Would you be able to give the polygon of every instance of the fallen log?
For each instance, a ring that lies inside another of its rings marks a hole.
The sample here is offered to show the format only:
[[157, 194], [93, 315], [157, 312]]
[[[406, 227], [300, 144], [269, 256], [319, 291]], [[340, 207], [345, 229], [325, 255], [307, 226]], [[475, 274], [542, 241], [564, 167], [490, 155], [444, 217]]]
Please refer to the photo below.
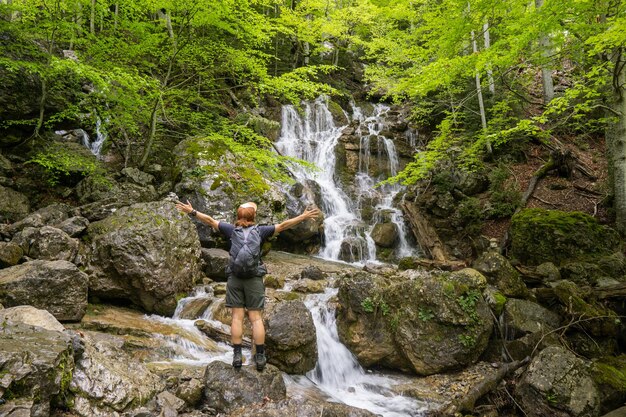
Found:
[[447, 258], [444, 247], [435, 230], [423, 215], [415, 204], [404, 202], [402, 204], [403, 209], [408, 215], [407, 217], [411, 226], [412, 231], [420, 247], [428, 252], [432, 259], [438, 261], [446, 261]]
[[617, 298], [626, 298], [626, 283], [621, 283], [613, 285], [594, 289], [594, 293], [595, 293], [598, 299]]
[[465, 396], [452, 402], [442, 413], [443, 416], [453, 416], [464, 411], [471, 412], [474, 408], [476, 401], [491, 391], [495, 389], [502, 379], [511, 372], [528, 363], [531, 358], [527, 357], [522, 360], [504, 364], [493, 374], [488, 376], [482, 381], [471, 389]]
[[[211, 324], [210, 322], [203, 320], [198, 320], [193, 323], [197, 328], [207, 336], [213, 340], [224, 343], [229, 344], [231, 343], [231, 337], [230, 333], [221, 328]], [[247, 348], [251, 348], [252, 344], [250, 338], [244, 337], [242, 341], [242, 346]]]

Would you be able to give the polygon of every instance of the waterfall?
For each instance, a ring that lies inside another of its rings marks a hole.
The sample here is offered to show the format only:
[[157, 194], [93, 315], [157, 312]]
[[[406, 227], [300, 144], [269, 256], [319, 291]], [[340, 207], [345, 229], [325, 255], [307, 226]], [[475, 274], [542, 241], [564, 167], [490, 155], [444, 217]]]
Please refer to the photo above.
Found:
[[[398, 232], [398, 242], [395, 249], [396, 258], [415, 254], [415, 249], [408, 243], [406, 229], [401, 211], [393, 206], [394, 199], [402, 187], [398, 185], [386, 185], [375, 189], [377, 183], [398, 173], [399, 163], [394, 141], [381, 135], [385, 124], [384, 117], [391, 108], [382, 104], [374, 104], [372, 116], [366, 116], [364, 110], [352, 103], [352, 119], [358, 127], [355, 134], [359, 136], [359, 160], [353, 188], [355, 197], [349, 197], [337, 182], [335, 148], [343, 131], [347, 126], [336, 126], [325, 97], [320, 97], [312, 103], [303, 103], [302, 115], [291, 105], [283, 106], [281, 135], [276, 145], [283, 155], [298, 158], [315, 164], [320, 170], [314, 172], [295, 165], [292, 171], [298, 181], [302, 183], [312, 180], [319, 184], [321, 195], [321, 209], [325, 216], [324, 225], [324, 243], [319, 254], [322, 258], [360, 263], [376, 260], [376, 244], [370, 235], [376, 222], [390, 221], [396, 224]], [[370, 174], [370, 165], [375, 162], [378, 167], [386, 165], [385, 173], [374, 178]], [[363, 210], [374, 208], [374, 224], [367, 225], [362, 216]], [[378, 150], [376, 161], [372, 162], [370, 148], [375, 143]]]
[[363, 370], [352, 353], [339, 341], [333, 304], [328, 300], [337, 295], [337, 288], [328, 290], [323, 294], [309, 295], [304, 303], [311, 312], [316, 329], [318, 352], [318, 361], [314, 370], [310, 371], [307, 375], [319, 388], [333, 399], [355, 407], [363, 408], [385, 417], [397, 417], [422, 416], [427, 408], [426, 404], [415, 399], [398, 395], [392, 391], [392, 386], [401, 382], [390, 377], [370, 373]]

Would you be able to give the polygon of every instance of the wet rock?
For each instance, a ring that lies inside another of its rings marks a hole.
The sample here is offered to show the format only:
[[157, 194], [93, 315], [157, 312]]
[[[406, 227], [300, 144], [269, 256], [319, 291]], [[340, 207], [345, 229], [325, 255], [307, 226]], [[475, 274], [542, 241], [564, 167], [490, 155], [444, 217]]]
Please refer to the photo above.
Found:
[[89, 220], [84, 217], [79, 216], [75, 216], [61, 222], [57, 226], [58, 228], [66, 233], [71, 237], [77, 237], [81, 235], [87, 228], [89, 224]]
[[374, 417], [376, 415], [366, 410], [338, 403], [322, 401], [311, 399], [303, 400], [287, 399], [276, 402], [271, 402], [262, 405], [256, 404], [253, 406], [243, 407], [234, 411], [229, 415], [232, 417], [283, 417], [287, 416], [310, 417]]
[[213, 302], [212, 297], [208, 296], [203, 297], [198, 297], [188, 301], [182, 308], [180, 312], [178, 317], [182, 319], [190, 319], [192, 320], [201, 317], [207, 308]]
[[266, 318], [266, 343], [268, 350], [268, 361], [283, 371], [292, 374], [303, 374], [314, 368], [317, 361], [317, 352], [316, 331], [310, 311], [306, 307], [301, 301], [286, 301], [278, 304]]
[[201, 248], [201, 256], [205, 264], [203, 271], [207, 276], [217, 281], [226, 281], [226, 268], [229, 262], [230, 257], [228, 252], [226, 250], [214, 248]]
[[25, 195], [14, 190], [0, 185], [0, 223], [14, 222], [26, 216], [30, 211], [30, 206], [28, 199]]
[[219, 412], [228, 413], [236, 408], [262, 403], [265, 398], [275, 402], [286, 398], [286, 389], [281, 372], [272, 365], [268, 365], [263, 372], [258, 372], [253, 366], [244, 366], [239, 370], [234, 369], [231, 365], [219, 361], [215, 361], [207, 365], [204, 377], [205, 388], [202, 403], [215, 409]]
[[3, 398], [13, 399], [0, 407], [0, 415], [8, 415], [11, 411], [16, 416], [46, 416], [50, 414], [51, 402], [62, 402], [67, 391], [74, 364], [72, 345], [70, 336], [63, 332], [31, 325], [5, 320], [0, 328], [0, 388]]
[[589, 371], [589, 364], [562, 347], [552, 346], [543, 350], [532, 360], [517, 386], [515, 395], [526, 414], [530, 417], [558, 416], [567, 417], [597, 416], [599, 414], [600, 396]]
[[64, 260], [53, 261], [36, 260], [0, 270], [0, 302], [6, 306], [28, 305], [47, 310], [55, 316], [59, 321], [78, 321], [84, 316], [87, 305], [87, 293], [88, 277], [73, 264]]
[[193, 406], [199, 404], [202, 398], [203, 391], [204, 387], [202, 382], [195, 378], [193, 378], [188, 381], [182, 382], [178, 387], [175, 395], [185, 401], [188, 405]]
[[308, 279], [302, 279], [294, 282], [291, 287], [292, 291], [296, 292], [307, 293], [320, 293], [324, 292], [327, 285], [327, 281], [316, 281]]
[[566, 212], [533, 208], [522, 210], [513, 216], [511, 227], [511, 256], [528, 265], [538, 265], [544, 262], [552, 262], [558, 265], [564, 261], [572, 261], [578, 259], [610, 255], [618, 251], [620, 243], [619, 235], [613, 229], [599, 224], [597, 219], [579, 212]]
[[11, 242], [0, 242], [0, 268], [2, 268], [17, 265], [20, 260], [24, 254], [22, 248], [18, 244]]
[[0, 323], [7, 321], [15, 322], [40, 327], [52, 331], [63, 332], [65, 328], [54, 316], [47, 311], [30, 306], [18, 306], [0, 310]]
[[301, 279], [322, 280], [323, 280], [327, 278], [327, 274], [322, 271], [319, 267], [311, 265], [306, 267], [301, 271], [300, 276]]
[[377, 223], [374, 227], [371, 233], [371, 237], [377, 245], [381, 247], [388, 248], [393, 247], [397, 241], [399, 233], [398, 232], [398, 226], [393, 223]]
[[284, 287], [285, 283], [285, 278], [281, 276], [271, 275], [266, 275], [264, 278], [264, 283], [267, 288], [269, 288], [280, 289]]
[[559, 315], [533, 302], [529, 301], [511, 298], [506, 302], [504, 310], [504, 319], [507, 338], [515, 339], [523, 336], [529, 333], [540, 333], [545, 334], [558, 327], [559, 327], [561, 319]]
[[177, 295], [188, 291], [199, 277], [199, 267], [200, 247], [195, 228], [186, 216], [182, 216], [171, 202], [138, 203], [132, 206], [123, 208], [105, 219], [89, 225], [88, 232], [90, 245], [85, 256], [86, 269], [90, 276], [90, 294], [103, 298], [127, 299], [138, 305], [147, 311], [167, 315], [173, 314], [177, 303]]
[[142, 363], [132, 360], [121, 348], [121, 344], [106, 336], [84, 332], [84, 352], [76, 362], [76, 367], [71, 382], [70, 387], [74, 397], [74, 406], [70, 410], [82, 416], [115, 415], [114, 413], [128, 412], [143, 405], [164, 389], [164, 385], [157, 376], [148, 371]]
[[472, 267], [486, 276], [489, 283], [496, 286], [506, 297], [515, 297], [524, 298], [529, 296], [529, 292], [518, 271], [510, 264], [508, 260], [497, 252], [493, 251], [486, 251], [473, 263]]
[[361, 261], [367, 257], [368, 250], [366, 241], [362, 238], [358, 237], [348, 237], [341, 242], [339, 257], [339, 259], [348, 262], [357, 262]]
[[72, 238], [66, 232], [51, 226], [45, 226], [40, 228], [28, 227], [17, 233], [13, 238], [12, 242], [20, 246], [24, 254], [29, 257], [34, 259], [49, 260], [64, 260], [72, 262], [75, 258], [78, 251], [79, 244], [77, 240]]

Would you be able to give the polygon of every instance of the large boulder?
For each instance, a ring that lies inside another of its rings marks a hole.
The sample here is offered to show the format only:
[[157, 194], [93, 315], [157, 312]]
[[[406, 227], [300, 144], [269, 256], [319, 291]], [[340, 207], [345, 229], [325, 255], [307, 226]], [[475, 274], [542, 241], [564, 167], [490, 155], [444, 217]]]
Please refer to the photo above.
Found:
[[504, 319], [506, 335], [507, 339], [513, 339], [522, 337], [530, 333], [540, 333], [545, 334], [557, 328], [560, 324], [561, 319], [559, 315], [531, 301], [516, 299], [508, 299], [504, 308]]
[[591, 368], [591, 375], [599, 389], [601, 401], [601, 412], [604, 413], [613, 410], [626, 402], [626, 355], [622, 355], [618, 356], [609, 356], [601, 358], [593, 362]]
[[84, 316], [87, 306], [87, 299], [88, 277], [73, 264], [64, 260], [54, 261], [36, 260], [0, 270], [0, 303], [8, 307], [23, 305], [28, 305], [47, 310], [61, 321], [79, 321]]
[[206, 366], [204, 381], [205, 388], [202, 402], [220, 413], [227, 413], [240, 407], [262, 403], [267, 400], [275, 402], [286, 398], [286, 388], [281, 371], [269, 364], [261, 373], [251, 366], [245, 366], [238, 370], [223, 362], [215, 361]]
[[599, 415], [600, 395], [589, 372], [589, 364], [564, 348], [555, 346], [544, 348], [532, 361], [516, 387], [515, 396], [528, 417], [542, 417], [546, 416], [565, 417], [593, 417]]
[[53, 203], [36, 211], [19, 221], [11, 225], [10, 229], [11, 235], [28, 227], [36, 228], [40, 228], [47, 225], [50, 226], [55, 226], [61, 223], [67, 219], [71, 213], [72, 209], [69, 205], [61, 203]]
[[87, 228], [89, 224], [89, 220], [81, 216], [74, 216], [63, 221], [56, 226], [59, 229], [63, 231], [72, 237], [76, 237], [82, 234]]
[[[69, 385], [74, 367], [72, 340], [71, 336], [61, 331], [48, 329], [7, 319], [2, 321], [0, 332], [0, 397], [6, 399], [7, 403], [0, 406], [0, 415], [46, 417], [50, 415], [51, 404], [63, 404]], [[19, 315], [14, 316], [9, 313], [12, 319], [19, 319]]]
[[374, 227], [371, 233], [372, 238], [376, 244], [381, 247], [388, 248], [393, 247], [397, 241], [399, 234], [398, 230], [398, 226], [394, 223], [377, 223]]
[[108, 299], [128, 299], [147, 311], [171, 316], [175, 310], [178, 296], [188, 291], [199, 277], [200, 263], [200, 246], [195, 228], [186, 216], [180, 214], [172, 202], [152, 202], [137, 204], [123, 208], [103, 220], [89, 224], [88, 241], [90, 242], [84, 262], [90, 278], [90, 295]]
[[620, 242], [618, 233], [614, 230], [598, 223], [597, 219], [581, 212], [566, 212], [533, 208], [523, 210], [512, 217], [511, 232], [511, 248], [510, 255], [525, 264], [532, 265], [538, 265], [544, 262], [552, 262], [558, 264], [564, 261], [609, 255], [619, 250]]
[[518, 271], [511, 265], [507, 259], [495, 251], [486, 251], [474, 262], [472, 266], [487, 277], [489, 283], [497, 287], [504, 296], [511, 297], [516, 297], [523, 298], [529, 296], [529, 292]]
[[12, 242], [20, 246], [24, 254], [29, 257], [34, 259], [51, 260], [64, 260], [72, 262], [76, 256], [79, 246], [78, 240], [71, 238], [66, 232], [51, 226], [46, 226], [39, 228], [28, 227], [17, 233], [13, 238]]
[[52, 331], [63, 332], [65, 328], [55, 317], [46, 310], [38, 309], [31, 306], [19, 306], [2, 309], [0, 311], [0, 322], [8, 321], [17, 322], [33, 326], [41, 327]]
[[301, 301], [286, 301], [278, 304], [266, 317], [266, 344], [269, 352], [268, 361], [283, 371], [292, 374], [303, 374], [313, 369], [317, 361], [317, 352], [316, 329], [310, 312]]
[[10, 188], [0, 186], [0, 223], [14, 222], [26, 216], [30, 211], [30, 205], [26, 196]]
[[16, 265], [20, 260], [24, 254], [22, 248], [18, 244], [11, 242], [0, 242], [0, 268], [2, 268]]
[[132, 411], [156, 396], [165, 387], [160, 378], [152, 373], [140, 362], [132, 360], [122, 349], [123, 341], [104, 335], [87, 332], [83, 332], [84, 351], [79, 356], [76, 361], [76, 367], [71, 381], [70, 388], [74, 397], [71, 411], [81, 416], [87, 417], [94, 416], [110, 416], [119, 413]]
[[472, 268], [454, 272], [425, 275], [415, 271], [408, 271], [391, 279], [359, 273], [340, 282], [338, 296], [341, 310], [338, 315], [338, 329], [340, 338], [365, 366], [380, 365], [404, 370], [408, 369], [420, 375], [427, 375], [465, 366], [475, 361], [486, 348], [492, 329], [492, 320], [489, 308], [482, 295], [487, 279]]
[[204, 262], [204, 266], [203, 270], [206, 275], [216, 281], [226, 281], [226, 268], [229, 262], [230, 258], [229, 254], [226, 250], [214, 248], [201, 248], [201, 255]]

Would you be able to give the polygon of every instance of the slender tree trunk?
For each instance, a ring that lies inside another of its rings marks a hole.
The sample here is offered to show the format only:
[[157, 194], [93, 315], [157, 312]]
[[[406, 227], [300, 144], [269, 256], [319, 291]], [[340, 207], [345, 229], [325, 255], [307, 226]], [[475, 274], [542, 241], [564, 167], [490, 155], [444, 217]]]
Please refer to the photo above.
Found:
[[[550, 58], [551, 52], [552, 54], [550, 38], [544, 33], [539, 40], [539, 46], [541, 49], [541, 54], [544, 60], [541, 65], [542, 82], [543, 90], [543, 100], [544, 104], [548, 104], [554, 97], [554, 89], [552, 77], [552, 72], [547, 62]], [[535, 0], [535, 7], [538, 9], [543, 6], [544, 0]]]
[[[490, 40], [489, 23], [485, 22], [483, 26], [484, 48], [486, 50], [490, 48]], [[489, 90], [492, 95], [496, 94], [495, 93], [495, 85], [493, 77], [493, 73], [490, 66], [486, 70], [489, 86]]]
[[119, 3], [115, 3], [114, 8], [114, 28], [117, 29], [119, 13]]
[[[475, 73], [475, 78], [479, 108], [480, 116], [481, 120], [481, 124], [483, 132], [486, 131], [487, 127], [486, 115], [483, 98], [481, 84], [480, 74], [477, 70]], [[474, 31], [471, 32], [471, 37], [473, 52], [476, 53], [478, 52], [477, 44]], [[490, 155], [492, 153], [492, 149], [491, 145], [488, 140], [486, 143], [487, 150]]]
[[96, 8], [96, 4], [97, 0], [91, 0], [91, 4], [90, 23], [90, 32], [91, 34], [95, 34], [95, 20]]
[[44, 77], [45, 76], [41, 76], [41, 96], [40, 101], [39, 116], [36, 127], [35, 126], [34, 136], [38, 137], [41, 129], [43, 125], [45, 112], [45, 105], [47, 97], [47, 83]]
[[303, 49], [304, 65], [307, 66], [309, 65], [310, 45], [309, 42], [304, 42], [303, 45]]
[[614, 201], [614, 207], [616, 215], [616, 228], [622, 235], [626, 235], [626, 70], [624, 67], [626, 64], [623, 48], [620, 48], [615, 51], [612, 59], [614, 67], [613, 92], [611, 107], [613, 111], [612, 117], [617, 116], [617, 120], [609, 129], [607, 133], [607, 141], [609, 153], [609, 167], [611, 174], [612, 186]]

